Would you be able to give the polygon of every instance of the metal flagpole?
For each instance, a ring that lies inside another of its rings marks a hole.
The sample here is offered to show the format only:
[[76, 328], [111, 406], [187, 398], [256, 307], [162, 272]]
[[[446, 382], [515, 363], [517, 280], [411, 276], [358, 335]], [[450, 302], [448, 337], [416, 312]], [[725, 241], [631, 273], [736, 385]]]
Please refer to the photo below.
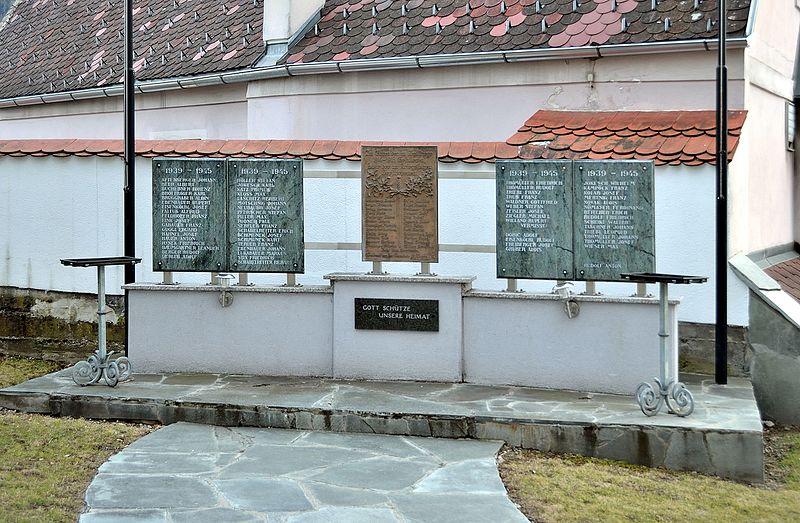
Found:
[[[134, 86], [135, 78], [133, 68], [133, 0], [124, 0], [125, 47], [124, 54], [125, 63], [123, 108], [124, 116], [124, 163], [125, 167], [124, 188], [124, 254], [131, 257], [135, 257], [135, 149]], [[125, 290], [125, 354], [128, 355], [129, 342], [128, 338], [129, 326], [129, 292]], [[127, 264], [124, 270], [124, 282], [127, 284], [135, 282], [135, 268], [133, 264]]]
[[727, 384], [727, 267], [728, 263], [727, 210], [728, 175], [728, 118], [726, 48], [726, 25], [727, 17], [726, 0], [719, 0], [719, 16], [718, 31], [719, 35], [718, 52], [718, 61], [716, 79], [717, 96], [716, 119], [717, 128], [716, 139], [717, 186], [716, 207], [716, 318], [715, 341], [715, 380], [717, 384]]

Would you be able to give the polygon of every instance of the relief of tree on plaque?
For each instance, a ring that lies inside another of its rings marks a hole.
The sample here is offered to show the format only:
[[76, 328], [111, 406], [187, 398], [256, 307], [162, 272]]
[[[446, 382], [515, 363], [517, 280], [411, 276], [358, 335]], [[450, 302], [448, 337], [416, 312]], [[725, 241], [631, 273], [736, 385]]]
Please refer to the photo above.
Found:
[[391, 197], [401, 196], [406, 197], [416, 197], [422, 194], [432, 196], [433, 194], [433, 173], [431, 169], [426, 169], [422, 174], [408, 177], [405, 184], [402, 183], [402, 176], [396, 175], [394, 184], [392, 184], [391, 175], [382, 175], [377, 173], [373, 170], [367, 170], [367, 175], [365, 181], [365, 187], [371, 196], [387, 195]]

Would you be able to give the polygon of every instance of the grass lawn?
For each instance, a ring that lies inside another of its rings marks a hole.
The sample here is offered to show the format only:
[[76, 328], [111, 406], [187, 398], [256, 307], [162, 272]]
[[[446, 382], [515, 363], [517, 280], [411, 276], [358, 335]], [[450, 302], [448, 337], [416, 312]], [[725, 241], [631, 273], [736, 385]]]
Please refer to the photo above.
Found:
[[511, 449], [502, 455], [501, 474], [511, 497], [531, 521], [544, 522], [633, 521], [726, 522], [777, 522], [800, 521], [800, 430], [775, 427], [765, 434], [766, 484], [759, 486], [750, 486], [694, 473], [665, 471], [604, 460], [573, 456], [555, 456], [533, 451]]
[[[149, 426], [21, 414], [0, 409], [0, 522], [74, 522], [83, 508], [83, 494], [100, 464], [135, 440], [152, 430]], [[0, 389], [58, 369], [54, 363], [33, 360], [0, 358]]]

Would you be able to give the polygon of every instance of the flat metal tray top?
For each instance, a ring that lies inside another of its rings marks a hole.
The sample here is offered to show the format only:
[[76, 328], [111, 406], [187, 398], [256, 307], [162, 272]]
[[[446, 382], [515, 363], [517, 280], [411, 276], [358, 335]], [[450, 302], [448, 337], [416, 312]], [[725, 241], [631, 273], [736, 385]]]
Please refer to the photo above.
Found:
[[66, 266], [79, 267], [102, 266], [136, 264], [141, 262], [141, 258], [138, 258], [126, 256], [119, 256], [115, 257], [103, 257], [87, 258], [65, 259], [60, 260], [62, 264]]
[[626, 280], [639, 283], [666, 283], [681, 284], [704, 283], [708, 280], [708, 277], [671, 274], [653, 273], [644, 272], [642, 273], [625, 273], [621, 274], [621, 277]]

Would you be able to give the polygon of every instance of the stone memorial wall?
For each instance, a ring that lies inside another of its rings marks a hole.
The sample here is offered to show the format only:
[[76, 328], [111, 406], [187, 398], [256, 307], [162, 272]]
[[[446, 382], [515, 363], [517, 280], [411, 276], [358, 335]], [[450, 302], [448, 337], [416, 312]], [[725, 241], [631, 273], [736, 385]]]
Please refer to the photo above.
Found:
[[621, 272], [655, 272], [655, 236], [653, 166], [652, 162], [634, 161], [576, 161], [574, 170], [575, 180], [575, 240], [576, 280], [619, 280]]
[[255, 160], [173, 159], [154, 159], [153, 166], [153, 249], [154, 271], [205, 272], [303, 272], [304, 266], [302, 161], [298, 160]]
[[362, 244], [364, 261], [438, 262], [438, 163], [437, 148], [429, 146], [363, 146], [362, 151]]
[[497, 161], [496, 171], [497, 189], [497, 275], [505, 278], [609, 281], [623, 281], [619, 274], [627, 272], [653, 272], [655, 267], [654, 200], [653, 163], [645, 161], [600, 161]]
[[219, 271], [226, 265], [227, 235], [225, 219], [225, 187], [226, 181], [225, 160], [156, 159], [153, 163], [153, 254], [154, 271]]
[[229, 257], [232, 270], [243, 272], [303, 272], [304, 265], [303, 246], [303, 218], [302, 163], [297, 161], [279, 160], [231, 160], [229, 164], [228, 215], [230, 235], [230, 246]]
[[498, 167], [497, 200], [497, 255], [498, 277], [515, 278], [529, 278], [531, 269], [541, 278], [561, 279], [573, 272], [572, 239], [572, 161], [524, 162], [501, 162]]

